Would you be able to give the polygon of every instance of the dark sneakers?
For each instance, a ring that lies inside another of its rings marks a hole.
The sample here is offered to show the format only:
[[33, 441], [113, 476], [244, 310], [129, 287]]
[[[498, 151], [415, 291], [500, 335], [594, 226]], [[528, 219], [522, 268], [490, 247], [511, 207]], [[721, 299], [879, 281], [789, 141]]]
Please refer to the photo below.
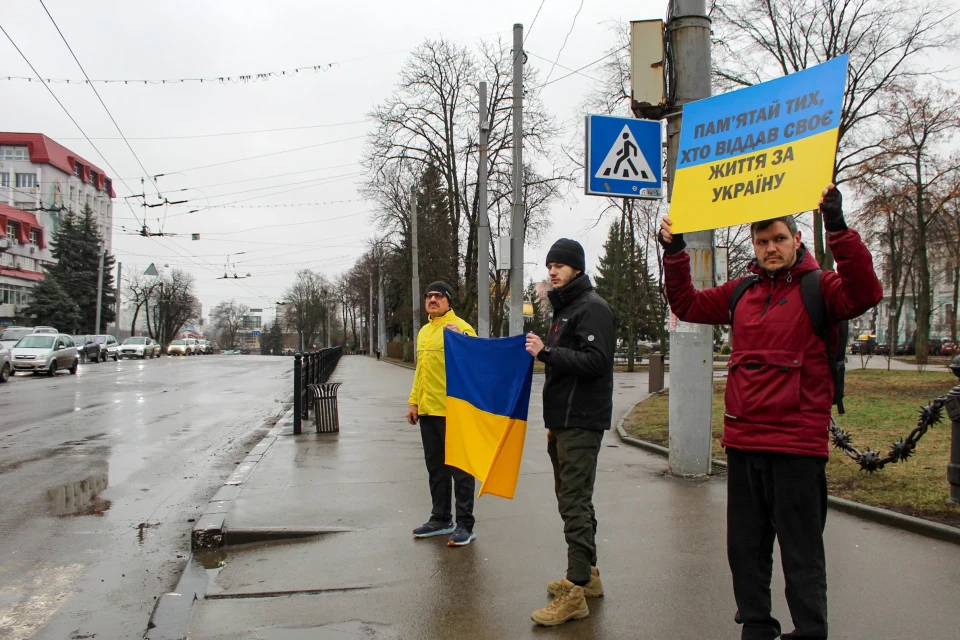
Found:
[[448, 542], [448, 546], [465, 546], [471, 543], [476, 537], [475, 532], [467, 529], [462, 526], [457, 526], [456, 530], [451, 535]]
[[413, 530], [413, 536], [419, 538], [424, 538], [442, 535], [447, 535], [453, 533], [455, 529], [453, 522], [440, 522], [432, 520]]

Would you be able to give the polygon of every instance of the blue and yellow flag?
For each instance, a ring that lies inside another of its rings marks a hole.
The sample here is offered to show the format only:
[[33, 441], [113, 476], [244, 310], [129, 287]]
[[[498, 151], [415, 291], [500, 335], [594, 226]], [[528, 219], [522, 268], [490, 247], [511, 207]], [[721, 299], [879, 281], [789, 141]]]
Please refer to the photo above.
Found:
[[466, 471], [482, 482], [479, 495], [487, 493], [510, 499], [514, 497], [522, 456], [532, 382], [533, 358], [525, 351], [525, 336], [521, 335], [507, 338], [487, 339], [466, 336], [450, 331], [444, 331], [447, 397], [446, 402], [446, 463]]

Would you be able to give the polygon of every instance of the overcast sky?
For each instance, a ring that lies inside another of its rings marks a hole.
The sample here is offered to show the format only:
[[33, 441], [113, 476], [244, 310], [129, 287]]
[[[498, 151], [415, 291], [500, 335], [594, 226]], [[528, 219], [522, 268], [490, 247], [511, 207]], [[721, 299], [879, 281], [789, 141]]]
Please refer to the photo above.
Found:
[[[267, 317], [298, 269], [306, 267], [332, 276], [351, 266], [375, 231], [368, 215], [373, 203], [363, 200], [357, 190], [364, 136], [371, 128], [364, 115], [389, 95], [406, 55], [426, 38], [445, 37], [466, 45], [501, 34], [508, 43], [513, 23], [531, 24], [541, 0], [487, 0], [481, 3], [425, 0], [332, 2], [326, 1], [167, 0], [149, 3], [119, 0], [88, 3], [47, 0], [48, 8], [91, 78], [170, 79], [243, 75], [315, 65], [330, 66], [324, 71], [248, 83], [104, 84], [95, 85], [150, 175], [164, 173], [158, 187], [171, 200], [189, 198], [188, 205], [167, 208], [163, 231], [187, 235], [150, 239], [130, 234], [138, 225], [122, 196], [138, 191], [144, 171], [118, 135], [89, 85], [52, 84], [53, 90], [116, 171], [111, 171], [41, 84], [5, 80], [6, 76], [30, 76], [32, 72], [5, 38], [0, 37], [0, 71], [3, 102], [1, 130], [45, 133], [106, 170], [117, 190], [113, 246], [126, 274], [152, 263], [181, 267], [194, 274], [205, 315], [220, 300], [235, 298], [252, 307], [264, 307]], [[668, 0], [616, 3], [597, 0], [546, 0], [526, 42], [530, 63], [548, 71], [544, 58], [575, 69], [599, 58], [612, 43], [608, 22], [663, 18]], [[82, 78], [82, 74], [38, 1], [5, 2], [0, 23], [44, 78]], [[606, 224], [591, 229], [602, 200], [575, 193], [551, 209], [552, 225], [542, 246], [529, 251], [526, 260], [540, 264], [551, 241], [564, 235], [583, 241], [589, 266], [595, 263], [606, 234]], [[589, 79], [575, 74], [543, 89], [544, 102], [558, 121], [570, 121], [589, 88]], [[240, 281], [220, 281], [228, 255], [237, 272], [254, 276]], [[148, 209], [148, 225], [157, 230], [165, 208]], [[218, 134], [293, 127], [297, 130], [209, 137]], [[189, 214], [190, 209], [229, 203], [260, 208], [219, 207]], [[526, 272], [540, 280], [545, 269]], [[275, 153], [315, 145], [302, 151]]]

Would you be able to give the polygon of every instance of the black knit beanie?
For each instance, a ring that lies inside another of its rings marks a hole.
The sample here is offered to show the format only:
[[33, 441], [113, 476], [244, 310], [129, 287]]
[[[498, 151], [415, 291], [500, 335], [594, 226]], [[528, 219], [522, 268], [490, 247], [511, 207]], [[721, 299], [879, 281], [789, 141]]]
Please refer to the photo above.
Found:
[[584, 250], [580, 243], [574, 240], [565, 238], [561, 238], [554, 243], [548, 253], [546, 259], [546, 264], [557, 263], [569, 266], [581, 272], [585, 271], [585, 255]]
[[448, 284], [442, 281], [437, 281], [432, 283], [426, 288], [425, 295], [431, 292], [438, 292], [444, 294], [448, 300], [452, 305], [452, 293], [453, 295], [452, 287]]

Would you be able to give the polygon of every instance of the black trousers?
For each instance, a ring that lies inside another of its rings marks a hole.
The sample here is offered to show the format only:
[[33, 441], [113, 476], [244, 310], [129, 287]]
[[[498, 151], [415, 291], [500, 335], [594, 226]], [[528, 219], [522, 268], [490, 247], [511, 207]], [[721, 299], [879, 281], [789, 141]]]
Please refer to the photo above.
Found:
[[445, 464], [445, 440], [446, 420], [445, 416], [429, 416], [421, 415], [419, 421], [426, 465], [429, 477], [429, 483], [433, 506], [431, 517], [431, 521], [448, 522], [452, 521], [451, 506], [452, 493], [456, 494], [456, 523], [472, 532], [475, 522], [473, 513], [475, 490], [475, 478], [462, 470]]
[[825, 458], [727, 449], [728, 467], [727, 548], [738, 612], [736, 620], [743, 625], [741, 640], [772, 640], [780, 636], [780, 622], [772, 617], [771, 586], [774, 539], [779, 541], [786, 585], [785, 594], [795, 629], [782, 637], [825, 640], [827, 636], [826, 564], [823, 537], [827, 508]]
[[596, 534], [597, 522], [592, 500], [599, 452], [604, 432], [577, 428], [553, 429], [548, 431], [547, 449], [553, 466], [558, 509], [564, 524], [564, 534], [568, 549], [567, 579], [575, 583], [584, 584], [590, 579], [592, 566], [597, 564]]

